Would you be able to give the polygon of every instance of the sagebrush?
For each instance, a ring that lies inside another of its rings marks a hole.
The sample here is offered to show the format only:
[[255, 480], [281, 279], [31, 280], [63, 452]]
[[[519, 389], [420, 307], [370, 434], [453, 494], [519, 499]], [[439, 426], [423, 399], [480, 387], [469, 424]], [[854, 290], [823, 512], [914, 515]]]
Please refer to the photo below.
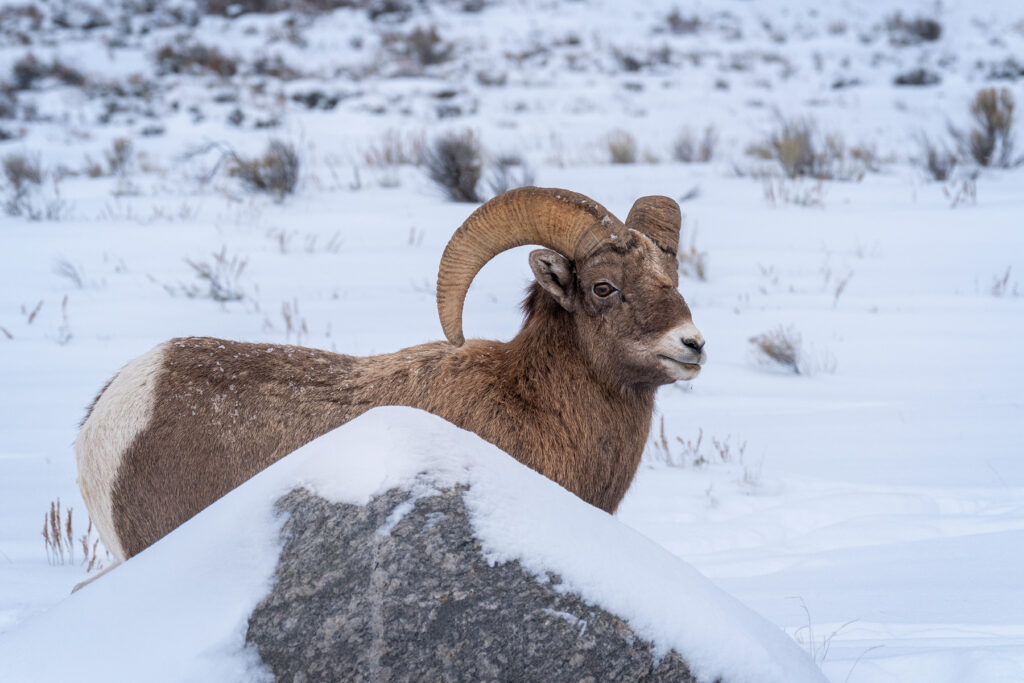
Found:
[[243, 157], [232, 151], [229, 156], [228, 174], [241, 180], [244, 186], [250, 191], [268, 194], [280, 201], [295, 191], [299, 181], [300, 159], [294, 144], [275, 139], [270, 141], [263, 154], [255, 157]]
[[627, 131], [621, 129], [617, 129], [608, 134], [606, 138], [606, 144], [610, 159], [612, 164], [633, 164], [637, 162], [638, 154], [638, 147], [635, 137]]
[[750, 145], [747, 149], [748, 153], [758, 158], [777, 162], [784, 175], [791, 179], [805, 177], [821, 180], [861, 180], [869, 164], [864, 160], [873, 161], [875, 155], [869, 154], [867, 148], [859, 146], [849, 150], [843, 137], [836, 133], [822, 133], [814, 120], [810, 118], [786, 118], [777, 114], [776, 127], [761, 142]]
[[707, 126], [699, 137], [687, 127], [682, 130], [675, 140], [672, 149], [672, 155], [674, 160], [685, 163], [705, 163], [711, 161], [713, 157], [718, 138], [718, 134], [714, 126]]
[[1011, 92], [1005, 88], [989, 88], [978, 91], [968, 107], [974, 126], [966, 132], [951, 126], [951, 133], [958, 144], [964, 157], [972, 159], [980, 166], [1007, 168], [1019, 164], [1021, 160], [1014, 157], [1015, 139], [1015, 101]]
[[460, 202], [480, 202], [481, 198], [478, 191], [483, 165], [481, 145], [476, 134], [469, 130], [461, 132], [453, 132], [442, 135], [425, 148], [423, 154], [423, 163], [425, 171], [429, 178], [436, 183], [450, 200]]

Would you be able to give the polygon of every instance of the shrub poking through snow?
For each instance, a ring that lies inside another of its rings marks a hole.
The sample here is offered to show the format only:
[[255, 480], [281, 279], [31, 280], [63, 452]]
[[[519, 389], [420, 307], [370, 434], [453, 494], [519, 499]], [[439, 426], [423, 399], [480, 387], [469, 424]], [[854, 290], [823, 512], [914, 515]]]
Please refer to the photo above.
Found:
[[1000, 276], [994, 276], [990, 290], [991, 295], [995, 297], [1011, 296], [1015, 297], [1020, 296], [1019, 285], [1014, 281], [1011, 285], [1011, 271], [1012, 267], [1008, 266], [1005, 272]]
[[161, 73], [190, 74], [197, 75], [206, 72], [215, 74], [222, 77], [229, 77], [235, 75], [238, 70], [238, 64], [236, 60], [223, 54], [218, 48], [197, 43], [185, 44], [172, 44], [168, 43], [158, 50], [155, 57], [158, 69]]
[[787, 119], [779, 116], [776, 129], [761, 142], [748, 147], [747, 152], [761, 159], [777, 161], [787, 178], [809, 177], [820, 180], [861, 180], [867, 165], [864, 161], [854, 159], [842, 137], [837, 134], [822, 134], [813, 119], [803, 118]]
[[0, 8], [0, 26], [3, 30], [0, 34], [5, 33], [20, 35], [31, 33], [40, 29], [44, 21], [44, 16], [40, 10], [32, 4], [8, 4]]
[[339, 8], [363, 8], [370, 4], [364, 0], [286, 0], [207, 0], [198, 4], [208, 14], [215, 14], [232, 18], [247, 14], [267, 14], [288, 11], [310, 15], [314, 15], [332, 11]]
[[949, 179], [958, 162], [957, 157], [949, 148], [942, 144], [933, 142], [930, 138], [923, 134], [917, 139], [921, 152], [920, 162], [931, 180], [942, 181]]
[[678, 8], [674, 8], [665, 18], [666, 23], [670, 32], [676, 35], [692, 35], [698, 33], [701, 29], [703, 24], [700, 18], [696, 15], [686, 16], [682, 15]]
[[387, 129], [377, 141], [370, 144], [363, 152], [363, 160], [367, 166], [375, 168], [383, 168], [404, 165], [420, 165], [423, 159], [425, 144], [423, 133], [414, 133], [404, 134], [400, 131], [395, 129]]
[[776, 178], [768, 177], [763, 180], [763, 195], [766, 202], [773, 206], [781, 204], [791, 204], [796, 206], [822, 208], [827, 193], [823, 180], [807, 181], [796, 179]]
[[[11, 86], [0, 82], [0, 119], [12, 119], [17, 116], [18, 106], [18, 98], [16, 90]], [[5, 138], [0, 137], [0, 142]]]
[[454, 50], [454, 45], [443, 40], [434, 26], [428, 28], [418, 27], [407, 34], [392, 33], [384, 36], [383, 42], [393, 53], [405, 59], [413, 67], [417, 70], [421, 70], [426, 67], [446, 62], [453, 58]]
[[607, 147], [610, 157], [611, 164], [633, 164], [637, 162], [638, 152], [637, 144], [633, 135], [627, 131], [618, 128], [607, 135], [606, 142]]
[[797, 375], [831, 374], [836, 371], [837, 363], [835, 357], [825, 349], [811, 346], [809, 350], [804, 347], [802, 336], [791, 326], [781, 326], [750, 338], [755, 360], [762, 366], [779, 368]]
[[217, 302], [239, 301], [246, 297], [239, 283], [242, 274], [247, 264], [247, 260], [236, 255], [229, 257], [225, 245], [220, 251], [213, 253], [211, 261], [194, 261], [186, 258], [186, 263], [192, 268], [202, 285], [191, 285], [182, 287], [183, 293], [190, 298], [209, 298]]
[[49, 75], [65, 85], [77, 87], [84, 86], [87, 81], [86, 77], [79, 71], [59, 60], [54, 60], [49, 67]]
[[978, 91], [970, 105], [970, 113], [974, 122], [974, 127], [966, 133], [955, 129], [951, 131], [959, 143], [964, 154], [980, 165], [1006, 168], [1015, 165], [1022, 160], [1013, 158], [1014, 144], [1014, 98], [1008, 89], [989, 88]]
[[761, 481], [760, 466], [752, 467], [745, 462], [745, 453], [748, 441], [733, 440], [730, 434], [721, 439], [711, 436], [710, 446], [705, 442], [703, 429], [699, 428], [695, 439], [685, 439], [680, 436], [675, 436], [675, 444], [670, 440], [666, 433], [664, 416], [662, 416], [656, 434], [653, 428], [644, 457], [648, 463], [661, 463], [671, 467], [701, 468], [711, 465], [729, 465], [742, 467], [742, 476], [740, 483], [751, 489], [759, 488]]
[[53, 271], [55, 274], [66, 279], [77, 289], [83, 289], [85, 286], [85, 277], [83, 273], [83, 269], [66, 259], [58, 259], [54, 264]]
[[1, 164], [3, 175], [3, 181], [0, 186], [8, 191], [2, 202], [2, 211], [11, 216], [21, 216], [33, 221], [45, 220], [59, 220], [67, 214], [67, 204], [61, 200], [58, 189], [59, 176], [53, 176], [52, 195], [47, 197], [42, 194], [43, 183], [47, 178], [38, 159], [22, 154], [11, 154], [4, 157]]
[[533, 170], [520, 155], [513, 153], [500, 155], [494, 159], [492, 167], [488, 175], [487, 182], [490, 191], [496, 196], [514, 188], [532, 185], [536, 182]]
[[901, 73], [894, 77], [893, 83], [898, 86], [927, 86], [939, 84], [942, 78], [937, 74], [931, 71], [922, 68], [918, 68], [905, 72]]
[[445, 43], [438, 34], [436, 27], [432, 26], [428, 29], [416, 28], [408, 36], [406, 41], [409, 50], [421, 66], [427, 66], [442, 63], [451, 59], [454, 48], [451, 44]]
[[233, 17], [248, 13], [273, 13], [289, 9], [291, 3], [280, 0], [207, 0], [204, 4], [207, 13]]
[[685, 163], [692, 163], [696, 162], [705, 163], [713, 158], [718, 136], [714, 126], [707, 126], [699, 138], [687, 127], [682, 130], [674, 142], [672, 151], [674, 160]]
[[891, 44], [898, 46], [905, 46], [938, 40], [942, 33], [942, 27], [940, 23], [932, 19], [921, 17], [910, 19], [904, 17], [898, 12], [886, 18], [886, 28], [890, 36]]
[[953, 181], [943, 187], [943, 193], [949, 201], [950, 208], [956, 208], [962, 205], [975, 205], [977, 202], [977, 188], [975, 179], [972, 177], [965, 177]]
[[4, 202], [4, 210], [8, 215], [17, 216], [31, 213], [29, 198], [30, 193], [43, 182], [44, 176], [39, 160], [22, 154], [11, 154], [4, 157], [2, 163], [3, 175], [8, 195]]
[[[272, 56], [261, 56], [253, 61], [249, 70], [252, 75], [264, 76], [286, 81], [299, 79], [303, 76], [302, 72], [289, 64], [279, 55]], [[337, 105], [338, 98], [334, 98], [332, 104], [328, 105], [330, 98], [322, 93], [323, 97], [318, 106], [323, 109], [330, 109]], [[307, 100], [306, 104], [310, 108], [314, 108]]]
[[696, 230], [691, 232], [689, 246], [684, 246], [682, 237], [683, 232], [681, 229], [679, 248], [677, 254], [679, 275], [683, 277], [695, 278], [704, 282], [707, 278], [707, 252], [699, 250], [696, 245]]
[[83, 559], [81, 564], [85, 565], [87, 573], [103, 570], [113, 559], [106, 547], [102, 545], [98, 532], [89, 518], [86, 532], [77, 539], [83, 554]]
[[1017, 59], [1011, 56], [1001, 61], [991, 63], [986, 77], [989, 80], [1002, 80], [1015, 81], [1024, 77], [1024, 63], [1018, 62]]
[[20, 192], [26, 189], [30, 185], [40, 185], [43, 180], [43, 172], [39, 161], [22, 154], [11, 154], [4, 157], [2, 166], [6, 181], [15, 192]]
[[399, 23], [405, 21], [414, 11], [413, 0], [376, 0], [368, 5], [368, 15], [371, 21], [376, 21], [382, 18], [390, 22]]
[[779, 126], [762, 144], [750, 149], [755, 155], [765, 159], [774, 159], [779, 163], [786, 176], [792, 178], [803, 176], [819, 177], [825, 172], [826, 154], [819, 146], [816, 127], [810, 119], [780, 119]]
[[785, 369], [795, 374], [802, 374], [803, 356], [801, 335], [791, 327], [780, 326], [772, 330], [752, 337], [748, 340], [753, 346], [759, 362], [777, 366]]
[[111, 175], [121, 176], [125, 174], [129, 171], [132, 164], [134, 152], [133, 144], [129, 138], [116, 138], [112, 143], [110, 149], [105, 152], [108, 167]]
[[427, 176], [438, 185], [450, 200], [460, 202], [481, 202], [477, 188], [482, 172], [482, 152], [477, 136], [470, 130], [448, 133], [436, 139], [423, 150], [423, 163]]
[[14, 87], [19, 90], [26, 90], [31, 88], [35, 82], [42, 79], [46, 74], [45, 67], [33, 54], [29, 54], [14, 63], [11, 70], [13, 79]]
[[275, 139], [270, 141], [264, 153], [258, 157], [245, 158], [233, 153], [228, 166], [229, 175], [239, 178], [248, 191], [269, 194], [279, 201], [296, 190], [299, 178], [300, 160], [294, 145]]

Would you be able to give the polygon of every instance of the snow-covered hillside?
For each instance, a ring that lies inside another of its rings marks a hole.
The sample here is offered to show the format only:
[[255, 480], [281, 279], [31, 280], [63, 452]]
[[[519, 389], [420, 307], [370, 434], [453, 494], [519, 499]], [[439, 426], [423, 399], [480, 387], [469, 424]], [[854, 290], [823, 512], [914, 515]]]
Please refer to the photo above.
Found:
[[[122, 363], [169, 337], [195, 334], [318, 346], [358, 355], [442, 338], [432, 296], [438, 260], [448, 237], [476, 205], [449, 201], [424, 172], [423, 158], [442, 133], [471, 131], [483, 150], [482, 199], [506, 176], [586, 193], [622, 217], [640, 194], [666, 194], [684, 200], [686, 269], [680, 285], [708, 342], [709, 363], [696, 382], [661, 389], [651, 447], [618, 516], [794, 636], [836, 681], [1014, 681], [1024, 679], [1024, 401], [1021, 397], [1024, 252], [1024, 169], [981, 165], [948, 129], [971, 135], [971, 103], [982, 88], [1004, 89], [1017, 102], [1017, 158], [1024, 150], [1024, 10], [1013, 3], [775, 2], [366, 2], [330, 11], [204, 14], [192, 3], [37, 3], [0, 4], [0, 538], [0, 638], [60, 601], [86, 575], [80, 538], [88, 533], [70, 446], [87, 403]], [[508, 339], [519, 329], [519, 299], [530, 276], [524, 248], [500, 255], [476, 279], [466, 304], [466, 335]], [[297, 186], [281, 197], [249, 189], [241, 177], [274, 139], [293, 147], [298, 160]], [[56, 499], [73, 510], [72, 547], [47, 553], [42, 520]], [[750, 338], [773, 333], [801, 343], [798, 373], [765, 361]]]

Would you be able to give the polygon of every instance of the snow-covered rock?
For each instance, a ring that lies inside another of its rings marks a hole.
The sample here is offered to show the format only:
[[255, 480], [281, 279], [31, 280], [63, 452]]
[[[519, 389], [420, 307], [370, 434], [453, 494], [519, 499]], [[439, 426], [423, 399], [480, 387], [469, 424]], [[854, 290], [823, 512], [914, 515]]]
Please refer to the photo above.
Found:
[[[339, 635], [332, 645], [339, 653], [346, 645], [344, 608], [380, 607], [378, 614], [352, 614], [371, 629], [377, 667], [389, 665], [388, 641], [376, 635], [411, 629], [434, 629], [440, 644], [459, 621], [482, 629], [494, 615], [518, 621], [506, 627], [561, 629], [561, 636], [581, 639], [562, 654], [582, 673], [595, 661], [583, 645], [606, 627], [620, 641], [636, 636], [630, 655], [677, 673], [683, 661], [698, 681], [824, 681], [813, 661], [784, 633], [718, 589], [688, 565], [607, 514], [588, 505], [477, 437], [429, 414], [406, 408], [377, 409], [303, 447], [228, 495], [157, 544], [0, 640], [0, 681], [257, 680], [272, 677], [259, 654], [274, 662], [268, 637], [288, 638], [290, 608], [296, 620], [332, 621]], [[477, 614], [454, 615], [452, 608], [423, 606], [419, 624], [410, 611], [400, 617], [385, 609], [410, 595], [385, 595], [400, 584], [394, 572], [418, 563], [400, 553], [430, 547], [422, 559], [420, 599], [448, 595], [446, 603]], [[487, 648], [502, 646], [511, 658], [518, 644], [500, 634], [499, 644], [482, 632], [471, 634], [483, 652], [459, 654], [460, 666], [477, 666], [482, 677], [511, 665]], [[494, 581], [511, 580], [532, 593], [500, 604], [462, 593], [470, 578], [448, 570], [472, 566], [471, 557], [477, 566], [476, 586], [495, 591]], [[332, 571], [309, 596], [309, 603], [284, 598], [295, 570], [303, 571], [303, 558]], [[371, 569], [365, 560], [376, 551], [381, 561]], [[442, 547], [447, 534], [461, 541], [451, 548]]]
[[278, 564], [274, 588], [251, 615], [246, 638], [278, 680], [347, 681], [479, 680], [566, 681], [597, 680], [695, 682], [686, 663], [675, 650], [661, 657], [621, 619], [565, 590], [556, 575], [540, 577], [525, 571], [517, 561], [490, 564], [483, 559], [463, 497], [464, 488], [457, 487], [425, 493], [397, 489], [377, 497], [367, 505], [332, 504], [301, 489], [280, 500], [279, 509], [289, 516], [283, 533], [287, 541]]

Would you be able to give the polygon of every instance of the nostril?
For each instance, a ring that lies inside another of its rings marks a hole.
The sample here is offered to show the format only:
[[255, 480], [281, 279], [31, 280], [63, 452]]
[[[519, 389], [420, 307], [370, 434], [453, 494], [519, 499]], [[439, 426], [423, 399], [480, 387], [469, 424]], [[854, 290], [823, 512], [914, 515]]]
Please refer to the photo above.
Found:
[[698, 352], [702, 350], [705, 344], [704, 340], [692, 337], [684, 338], [682, 341], [684, 345]]

